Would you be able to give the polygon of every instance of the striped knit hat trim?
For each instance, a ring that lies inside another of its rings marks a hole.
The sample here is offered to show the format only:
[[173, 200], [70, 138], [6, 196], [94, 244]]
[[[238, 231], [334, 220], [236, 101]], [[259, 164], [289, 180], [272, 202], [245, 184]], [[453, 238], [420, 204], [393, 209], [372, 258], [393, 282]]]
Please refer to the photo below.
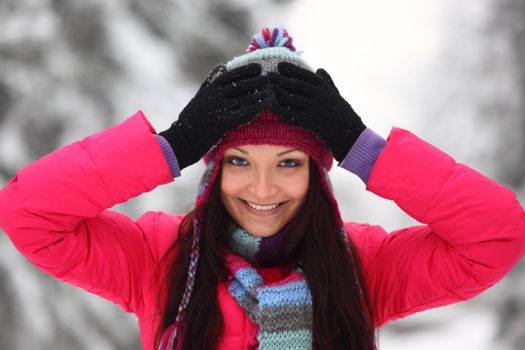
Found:
[[266, 75], [269, 72], [277, 72], [277, 65], [281, 62], [287, 62], [292, 63], [305, 69], [312, 70], [312, 67], [307, 63], [296, 53], [290, 52], [287, 48], [277, 47], [268, 48], [259, 50], [237, 57], [226, 63], [226, 68], [229, 70], [252, 63], [260, 63], [262, 70], [262, 75]]

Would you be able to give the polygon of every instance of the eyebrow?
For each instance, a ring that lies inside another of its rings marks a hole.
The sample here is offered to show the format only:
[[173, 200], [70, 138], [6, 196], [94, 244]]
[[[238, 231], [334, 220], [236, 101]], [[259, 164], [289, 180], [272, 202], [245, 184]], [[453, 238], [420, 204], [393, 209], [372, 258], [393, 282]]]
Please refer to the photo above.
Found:
[[[293, 152], [298, 150], [297, 148], [293, 148], [282, 152], [280, 152], [275, 155], [280, 156], [281, 156], [285, 154]], [[240, 148], [236, 147], [233, 148], [244, 154], [247, 154], [250, 153]]]
[[235, 147], [233, 148], [239, 151], [244, 154], [248, 154], [248, 152], [237, 147]]
[[299, 149], [293, 148], [279, 153], [277, 153], [277, 156], [281, 156], [285, 154], [290, 153]]

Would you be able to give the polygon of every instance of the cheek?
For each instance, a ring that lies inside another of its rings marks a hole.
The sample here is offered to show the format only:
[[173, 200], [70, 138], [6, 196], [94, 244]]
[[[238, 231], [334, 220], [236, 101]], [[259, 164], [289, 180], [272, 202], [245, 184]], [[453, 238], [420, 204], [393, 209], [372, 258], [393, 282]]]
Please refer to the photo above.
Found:
[[307, 193], [309, 184], [309, 173], [299, 174], [295, 176], [284, 181], [282, 187], [290, 197], [300, 200], [304, 199]]
[[241, 188], [240, 181], [234, 176], [230, 176], [232, 175], [226, 172], [222, 174], [220, 182], [220, 196], [222, 200], [223, 205], [230, 215], [234, 215], [235, 214], [233, 209], [235, 208], [234, 204], [235, 198], [237, 198], [241, 192]]
[[240, 190], [241, 186], [241, 182], [239, 178], [239, 176], [236, 176], [230, 173], [231, 172], [224, 171], [221, 177], [220, 184], [221, 194], [223, 197], [226, 196], [235, 196]]

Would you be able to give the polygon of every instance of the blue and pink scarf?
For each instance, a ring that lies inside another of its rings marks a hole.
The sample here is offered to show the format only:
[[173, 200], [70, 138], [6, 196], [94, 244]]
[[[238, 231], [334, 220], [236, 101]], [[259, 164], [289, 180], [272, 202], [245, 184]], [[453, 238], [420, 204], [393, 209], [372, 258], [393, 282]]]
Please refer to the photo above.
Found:
[[[244, 310], [246, 314], [258, 327], [256, 342], [261, 350], [275, 350], [286, 349], [299, 350], [312, 348], [312, 330], [313, 320], [312, 297], [303, 273], [301, 269], [297, 267], [281, 280], [273, 283], [265, 284], [263, 278], [257, 271], [256, 266], [278, 266], [281, 246], [286, 232], [286, 227], [271, 237], [262, 238], [254, 236], [239, 227], [235, 226], [232, 232], [229, 248], [225, 254], [225, 262], [230, 273], [228, 281], [228, 292]], [[176, 343], [180, 342], [177, 336], [180, 320], [177, 320], [174, 325], [168, 328], [163, 336], [158, 350], [169, 350], [177, 348]]]

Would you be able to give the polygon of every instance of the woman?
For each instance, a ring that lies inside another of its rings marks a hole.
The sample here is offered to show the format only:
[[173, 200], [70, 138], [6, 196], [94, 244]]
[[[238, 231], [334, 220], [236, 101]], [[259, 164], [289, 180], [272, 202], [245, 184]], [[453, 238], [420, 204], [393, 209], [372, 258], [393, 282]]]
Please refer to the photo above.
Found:
[[[144, 349], [375, 349], [374, 329], [391, 320], [472, 297], [499, 281], [523, 254], [525, 246], [525, 214], [514, 194], [405, 130], [393, 127], [387, 140], [370, 130], [339, 93], [329, 75], [321, 69], [314, 72], [298, 55], [286, 30], [264, 30], [253, 38], [248, 53], [216, 68], [170, 128], [157, 134], [141, 111], [116, 126], [60, 149], [22, 169], [0, 192], [0, 225], [20, 251], [37, 266], [56, 277], [108, 299], [137, 315]], [[371, 192], [394, 201], [408, 214], [424, 224], [387, 233], [379, 226], [342, 221], [327, 175], [334, 159], [345, 169], [359, 176]], [[135, 221], [108, 208], [169, 182], [202, 157], [207, 165], [193, 212], [177, 215], [165, 212], [147, 212]]]

